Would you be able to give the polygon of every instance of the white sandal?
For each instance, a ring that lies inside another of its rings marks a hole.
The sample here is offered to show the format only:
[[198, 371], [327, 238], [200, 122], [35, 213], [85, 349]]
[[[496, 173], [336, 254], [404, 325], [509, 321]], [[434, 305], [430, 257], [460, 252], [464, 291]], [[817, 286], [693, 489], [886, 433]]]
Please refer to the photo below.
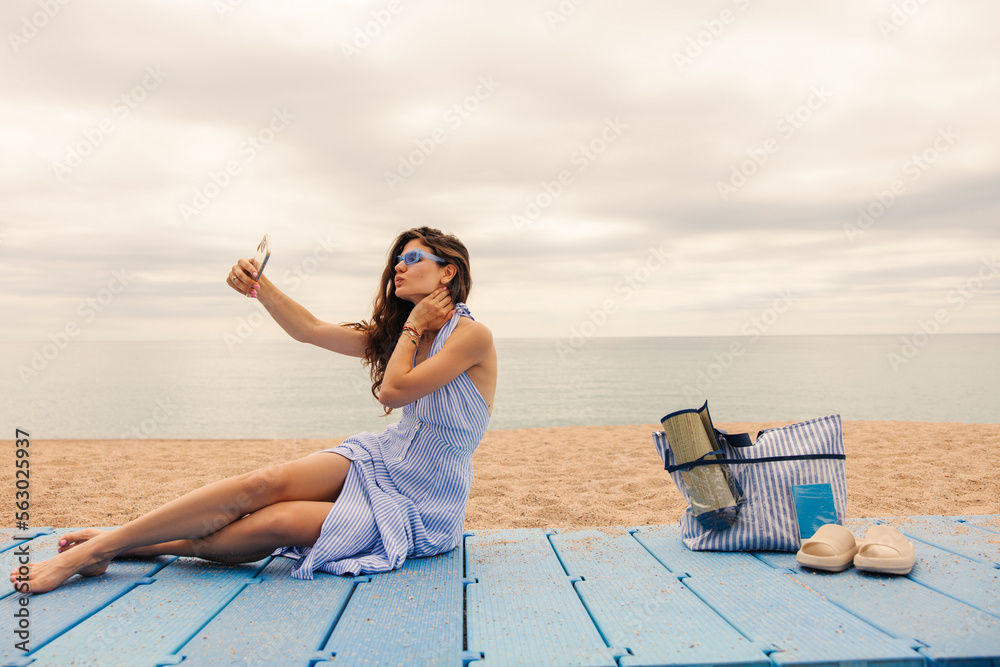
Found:
[[854, 535], [846, 528], [837, 524], [827, 524], [820, 527], [813, 536], [802, 543], [800, 549], [796, 555], [796, 559], [799, 564], [806, 567], [834, 572], [838, 572], [847, 569], [852, 563], [858, 550]]
[[909, 573], [915, 564], [915, 546], [902, 533], [892, 526], [880, 524], [870, 528], [859, 546], [857, 554], [854, 558], [854, 566], [860, 570], [877, 573], [905, 575]]

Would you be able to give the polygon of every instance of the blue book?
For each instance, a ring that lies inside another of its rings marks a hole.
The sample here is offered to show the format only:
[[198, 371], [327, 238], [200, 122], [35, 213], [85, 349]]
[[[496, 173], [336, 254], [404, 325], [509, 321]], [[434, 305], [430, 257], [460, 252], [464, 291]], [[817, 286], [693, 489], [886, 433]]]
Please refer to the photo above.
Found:
[[794, 485], [792, 491], [799, 530], [800, 539], [807, 539], [813, 536], [820, 527], [827, 524], [840, 524], [836, 510], [832, 487], [829, 483], [822, 484]]

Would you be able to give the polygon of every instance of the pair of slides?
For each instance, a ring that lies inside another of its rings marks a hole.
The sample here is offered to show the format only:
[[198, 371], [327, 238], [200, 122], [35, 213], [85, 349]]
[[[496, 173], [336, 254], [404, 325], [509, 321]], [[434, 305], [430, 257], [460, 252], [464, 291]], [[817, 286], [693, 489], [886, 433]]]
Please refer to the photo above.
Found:
[[804, 567], [835, 572], [843, 571], [853, 564], [859, 570], [877, 573], [905, 575], [910, 572], [915, 563], [915, 547], [900, 531], [891, 526], [879, 524], [869, 528], [861, 542], [856, 542], [854, 535], [845, 527], [835, 524], [828, 524], [820, 527], [812, 537], [802, 543], [796, 557], [797, 562]]

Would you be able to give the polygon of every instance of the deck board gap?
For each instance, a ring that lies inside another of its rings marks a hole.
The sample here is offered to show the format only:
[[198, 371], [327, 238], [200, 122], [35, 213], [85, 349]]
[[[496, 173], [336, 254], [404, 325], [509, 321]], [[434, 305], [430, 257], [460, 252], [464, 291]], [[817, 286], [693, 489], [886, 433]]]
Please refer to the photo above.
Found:
[[[898, 633], [894, 632], [883, 625], [861, 614], [847, 606], [837, 601], [834, 596], [825, 595], [816, 591], [805, 583], [795, 578], [792, 573], [784, 575], [797, 584], [811, 591], [828, 603], [838, 608], [862, 622], [872, 627], [889, 636], [911, 644], [911, 648], [917, 648], [921, 646], [927, 646], [911, 636], [903, 636]], [[917, 646], [912, 645], [917, 641]]]
[[995, 563], [989, 560], [976, 557], [964, 552], [958, 551], [943, 544], [931, 541], [931, 539], [918, 537], [910, 533], [905, 530], [901, 530], [904, 536], [910, 540], [916, 542], [930, 546], [960, 557], [979, 563], [986, 564], [991, 564], [1000, 566], [1000, 563]]
[[371, 582], [371, 575], [360, 575], [354, 578], [352, 587], [349, 593], [344, 598], [340, 606], [333, 615], [332, 620], [325, 632], [322, 634], [320, 642], [314, 648], [315, 651], [323, 651], [328, 644], [336, 628], [351, 600], [361, 584]]
[[245, 590], [247, 586], [259, 582], [258, 578], [265, 567], [270, 561], [272, 557], [264, 560], [264, 566], [262, 566], [254, 573], [254, 578], [246, 581], [233, 589], [214, 609], [210, 609], [202, 618], [201, 622], [192, 625], [191, 630], [187, 635], [179, 638], [175, 646], [167, 651], [167, 656], [176, 656], [200, 632], [225, 610], [228, 605]]

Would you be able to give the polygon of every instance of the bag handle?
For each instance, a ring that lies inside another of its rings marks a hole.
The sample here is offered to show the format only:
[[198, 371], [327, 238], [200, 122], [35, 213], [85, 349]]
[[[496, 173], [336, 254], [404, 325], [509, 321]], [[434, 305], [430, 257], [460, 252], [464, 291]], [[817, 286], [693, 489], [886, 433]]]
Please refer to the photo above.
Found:
[[751, 447], [754, 443], [751, 441], [749, 433], [730, 434], [715, 428], [715, 434], [717, 439], [734, 448], [740, 448]]
[[845, 460], [846, 456], [842, 454], [809, 454], [807, 455], [795, 455], [785, 456], [765, 457], [754, 459], [731, 459], [725, 458], [721, 459], [707, 460], [703, 457], [697, 460], [672, 466], [665, 466], [665, 469], [670, 473], [678, 471], [686, 471], [699, 466], [719, 464], [746, 464], [767, 463], [784, 461], [803, 460], [834, 459]]

